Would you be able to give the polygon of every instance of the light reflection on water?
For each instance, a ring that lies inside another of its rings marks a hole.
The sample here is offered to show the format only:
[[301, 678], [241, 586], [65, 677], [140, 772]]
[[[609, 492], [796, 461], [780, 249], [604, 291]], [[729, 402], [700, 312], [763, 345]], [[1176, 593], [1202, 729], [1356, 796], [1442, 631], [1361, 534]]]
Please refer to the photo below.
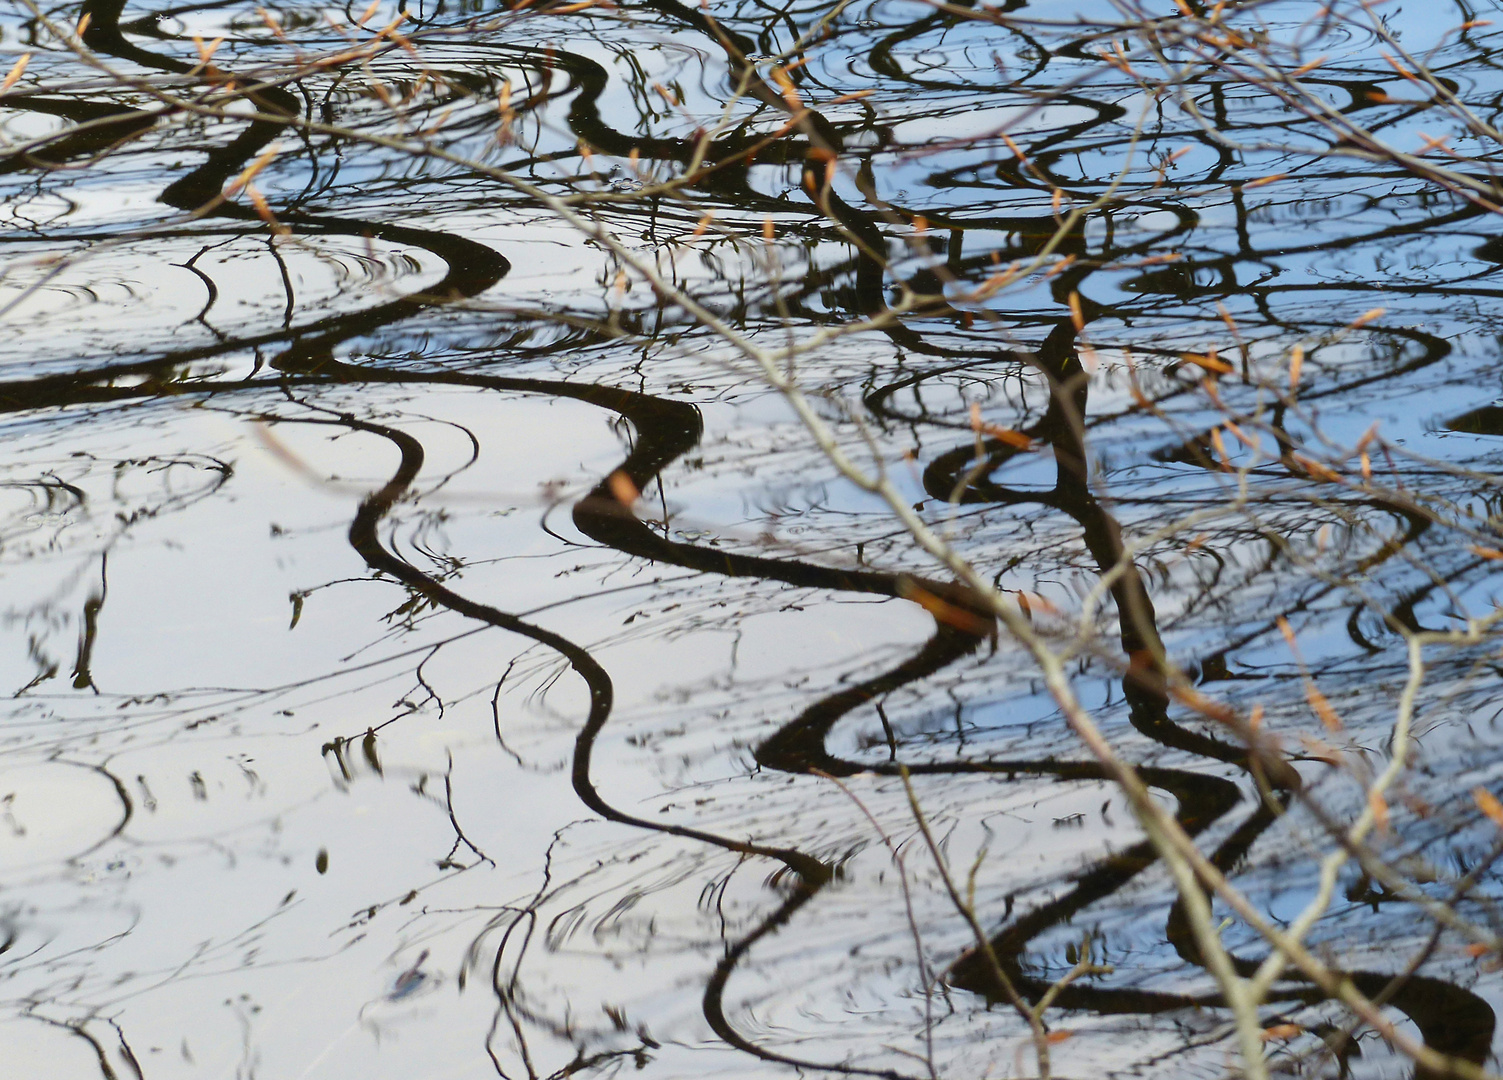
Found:
[[[0, 470], [4, 726], [0, 728], [0, 1031], [16, 1075], [275, 1076], [790, 1075], [797, 1067], [921, 1076], [928, 1043], [943, 1076], [1023, 1072], [1024, 1031], [1010, 1013], [986, 1009], [968, 934], [915, 841], [905, 845], [922, 971], [893, 862], [864, 812], [904, 842], [915, 832], [894, 762], [906, 763], [952, 867], [977, 869], [977, 909], [1019, 982], [1036, 991], [1068, 971], [1084, 936], [1112, 970], [1060, 998], [1057, 1074], [1218, 1072], [1226, 1060], [1226, 1018], [1176, 926], [1167, 877], [1142, 855], [1130, 810], [1086, 760], [1016, 646], [935, 623], [903, 590], [932, 569], [873, 500], [838, 480], [776, 396], [640, 282], [623, 292], [612, 257], [520, 196], [460, 167], [232, 120], [159, 124], [138, 138], [85, 169], [3, 159], [8, 262], [0, 304], [24, 292], [3, 347], [6, 459]], [[1310, 351], [1301, 395], [1331, 436], [1353, 442], [1371, 422], [1414, 453], [1490, 472], [1497, 347], [1494, 223], [1420, 181], [1331, 157], [1263, 188], [1227, 188], [1289, 166], [1270, 150], [1229, 162], [1173, 107], [1148, 122], [1122, 194], [1061, 244], [1078, 265], [988, 301], [1000, 327], [960, 295], [1007, 261], [1037, 252], [1056, 228], [1046, 188], [986, 134], [1004, 123], [1036, 167], [1084, 202], [1112, 181], [1147, 99], [1129, 79], [1075, 81], [1092, 62], [1056, 27], [1025, 37], [904, 3], [846, 9], [799, 87], [848, 147], [835, 228], [802, 191], [803, 149], [774, 148], [691, 192], [598, 208], [622, 240], [758, 340], [850, 321], [895, 301], [894, 276], [950, 301], [809, 356], [803, 379], [865, 407], [873, 436], [916, 505], [1005, 587], [1075, 611], [1120, 543], [1228, 494], [1198, 435], [1221, 422], [1181, 351], [1234, 350], [1218, 303], [1246, 336], [1246, 369], [1282, 379], [1288, 351], [1383, 305], [1383, 319]], [[1491, 568], [1449, 507], [1496, 512], [1491, 478], [1404, 461], [1398, 482], [1434, 501], [1433, 521], [1375, 499], [1325, 504], [1271, 469], [1255, 473], [1257, 516], [1148, 548], [1114, 602], [1151, 603], [1126, 630], [1106, 611], [1100, 650], [1080, 663], [1081, 697], [1195, 834], [1275, 916], [1297, 912], [1312, 890], [1317, 827], [1305, 812], [1259, 821], [1245, 758], [1214, 727], [1130, 684], [1112, 657], [1155, 637], [1206, 688], [1291, 736], [1318, 731], [1275, 618], [1288, 617], [1356, 752], [1377, 763], [1405, 670], [1403, 641], [1377, 612], [1417, 628], [1492, 604]], [[425, 56], [446, 82], [403, 120], [444, 123], [445, 147], [509, 167], [554, 192], [604, 192], [635, 146], [645, 169], [674, 174], [727, 96], [727, 57], [688, 8], [656, 3], [447, 34], [490, 7], [415, 12], [439, 35]], [[1420, 709], [1421, 756], [1385, 849], [1438, 890], [1489, 854], [1467, 792], [1497, 777], [1495, 670], [1481, 647], [1436, 658]], [[206, 5], [161, 18], [91, 3], [93, 48], [158, 75], [192, 66], [191, 34], [229, 37], [215, 58], [234, 71], [335, 42], [318, 11], [278, 8], [283, 45], [248, 4]], [[1450, 1053], [1487, 1057], [1499, 980], [1449, 940], [1394, 1008]], [[1393, 972], [1423, 938], [1412, 911], [1353, 875], [1316, 940], [1361, 980]], [[150, 100], [88, 83], [50, 46], [7, 105], [5, 136], [16, 141]], [[380, 103], [327, 72], [299, 80], [287, 106], [370, 133], [394, 123]], [[185, 217], [276, 139], [284, 154], [257, 182], [292, 234], [277, 239], [244, 207]], [[1085, 297], [1095, 366], [1081, 386], [1090, 467], [1047, 390], [1083, 365], [1066, 298]], [[1225, 125], [1253, 141], [1300, 123], [1258, 96], [1208, 87]], [[715, 6], [745, 53], [789, 48], [789, 22], [755, 7]], [[1292, 984], [1267, 1017], [1301, 1026], [1307, 1055], [1339, 1017], [1308, 985]], [[1034, 453], [989, 444], [990, 466], [970, 478], [972, 402], [997, 426], [1034, 433]], [[1377, 46], [1340, 30], [1331, 100], [1345, 106]], [[1440, 53], [1481, 101], [1495, 89], [1489, 43]], [[602, 508], [597, 482], [636, 461], [640, 521]], [[874, 199], [926, 216], [934, 256], [913, 256]], [[1294, 766], [1335, 811], [1357, 797], [1312, 756]], [[783, 127], [783, 115], [746, 104], [727, 153]], [[371, 70], [402, 96], [420, 69], [395, 50]], [[522, 102], [511, 146], [493, 141], [502, 84]], [[1399, 1074], [1381, 1043], [1365, 1040], [1354, 1073]], [[1438, 122], [1399, 108], [1384, 132], [1401, 142]], [[707, 209], [754, 239], [694, 238]], [[50, 151], [76, 166], [111, 144], [86, 138]], [[35, 27], [7, 14], [6, 49], [21, 51]], [[1225, 935], [1248, 958], [1262, 949], [1234, 920]], [[1498, 883], [1487, 873], [1467, 914], [1480, 918]], [[787, 16], [801, 29], [828, 12], [813, 4]], [[886, 249], [887, 276], [854, 242]], [[1407, 24], [1422, 49], [1439, 26]]]

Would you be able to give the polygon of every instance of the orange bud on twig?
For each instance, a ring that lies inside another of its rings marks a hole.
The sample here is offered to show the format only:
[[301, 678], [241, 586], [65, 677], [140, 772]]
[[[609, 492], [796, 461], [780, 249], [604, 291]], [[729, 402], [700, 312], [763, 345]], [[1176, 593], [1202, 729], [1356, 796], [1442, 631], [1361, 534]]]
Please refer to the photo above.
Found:
[[1001, 138], [1019, 161], [1020, 164], [1027, 165], [1030, 161], [1024, 153], [1006, 133], [999, 133]]
[[989, 634], [994, 631], [994, 622], [965, 608], [952, 604], [906, 577], [899, 578], [899, 595], [920, 605], [938, 621], [977, 636]]
[[272, 13], [263, 8], [257, 8], [256, 11], [266, 25], [279, 40], [285, 40], [285, 35], [280, 24]]
[[1381, 792], [1374, 788], [1368, 791], [1368, 803], [1374, 814], [1377, 826], [1382, 832], [1387, 832], [1389, 819], [1388, 805]]
[[1384, 60], [1398, 72], [1401, 76], [1407, 80], [1415, 82], [1419, 81], [1418, 76], [1406, 68], [1397, 60], [1386, 52], [1380, 51], [1380, 54]]
[[803, 104], [795, 83], [789, 76], [786, 68], [774, 67], [771, 72], [774, 81], [778, 86], [784, 100], [792, 108], [800, 108]]
[[1228, 374], [1234, 370], [1231, 366], [1217, 357], [1216, 350], [1212, 349], [1206, 354], [1183, 353], [1182, 358], [1207, 370], [1220, 374]]
[[1219, 427], [1211, 430], [1210, 437], [1218, 458], [1219, 463], [1223, 471], [1233, 471], [1230, 461], [1230, 456], [1227, 450]]
[[1301, 1025], [1290, 1023], [1285, 1023], [1272, 1026], [1262, 1031], [1260, 1036], [1263, 1041], [1267, 1041], [1275, 1039], [1290, 1039], [1304, 1033], [1305, 1029]]
[[610, 474], [607, 482], [612, 494], [621, 505], [630, 508], [640, 496], [640, 492], [629, 476], [624, 471], [616, 470]]
[[1030, 450], [1035, 447], [1035, 440], [1023, 433], [1015, 430], [985, 423], [982, 417], [979, 403], [973, 402], [970, 407], [970, 423], [973, 431], [980, 435], [987, 435], [1019, 449]]
[[11, 89], [22, 76], [33, 54], [25, 53], [18, 59], [0, 84], [0, 94], [4, 94]]
[[1305, 455], [1294, 453], [1290, 455], [1293, 462], [1312, 477], [1328, 482], [1339, 482], [1340, 475], [1330, 468]]
[[1340, 718], [1325, 696], [1316, 686], [1309, 674], [1299, 650], [1295, 634], [1287, 619], [1281, 615], [1276, 621], [1278, 628], [1285, 639], [1303, 675], [1307, 701], [1328, 731], [1335, 733], [1343, 730], [1344, 726]]
[[231, 196], [243, 189], [271, 162], [280, 151], [280, 144], [273, 144], [245, 169], [223, 192], [226, 197]]
[[1503, 804], [1494, 796], [1484, 788], [1479, 786], [1473, 789], [1472, 793], [1474, 801], [1481, 812], [1501, 828], [1503, 828]]
[[219, 47], [226, 39], [223, 35], [206, 44], [201, 36], [194, 34], [192, 39], [198, 53], [200, 64], [204, 66], [208, 65]]
[[1214, 700], [1191, 687], [1176, 684], [1168, 688], [1171, 696], [1185, 706], [1212, 720], [1230, 724], [1236, 720], [1236, 713], [1230, 706]]
[[1077, 261], [1077, 255], [1070, 254], [1051, 266], [1044, 274], [1044, 279], [1047, 280], [1052, 278], [1065, 271]]

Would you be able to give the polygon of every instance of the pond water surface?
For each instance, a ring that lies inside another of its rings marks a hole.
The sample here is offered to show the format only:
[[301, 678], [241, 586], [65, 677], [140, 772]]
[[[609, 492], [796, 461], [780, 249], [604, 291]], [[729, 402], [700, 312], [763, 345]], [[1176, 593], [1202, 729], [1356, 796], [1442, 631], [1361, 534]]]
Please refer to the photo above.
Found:
[[[1099, 725], [1217, 864], [1274, 920], [1292, 920], [1311, 898], [1329, 838], [1320, 815], [1349, 820], [1386, 757], [1413, 634], [1493, 611], [1503, 533], [1503, 217], [1422, 175], [1342, 147], [1319, 117], [1210, 65], [1181, 74], [1189, 98], [1154, 93], [1153, 34], [1113, 3], [924, 4], [631, 0], [593, 6], [411, 0], [355, 6], [2, 2], [0, 60], [31, 60], [0, 99], [0, 309], [0, 1077], [326, 1077], [1036, 1076], [1028, 1028], [1007, 1008], [918, 831], [900, 767], [1009, 978], [1034, 1000], [1088, 953], [1103, 969], [1069, 983], [1046, 1014], [1055, 1076], [1219, 1076], [1236, 1067], [1230, 1020], [1129, 803], [1067, 725], [1026, 651], [978, 619], [882, 501], [843, 478], [745, 352], [622, 261], [630, 253], [753, 344], [829, 337], [798, 357], [796, 377], [849, 455], [884, 465], [923, 519], [1052, 634], [1096, 604], [1070, 674]], [[1471, 794], [1503, 783], [1499, 641], [1433, 650], [1415, 709], [1416, 746], [1373, 845], [1416, 889], [1497, 933], [1499, 835]], [[1465, 133], [1383, 58], [1396, 37], [1487, 123], [1503, 102], [1503, 22], [1493, 3], [1380, 4], [1374, 26], [1289, 0], [1245, 5], [1244, 32], [1304, 43], [1329, 107], [1408, 151], [1450, 134], [1461, 172], [1487, 180], [1503, 148]], [[1309, 942], [1409, 1032], [1444, 1053], [1495, 1068], [1498, 964], [1353, 864]], [[1415, 1067], [1291, 972], [1260, 1013], [1275, 1068], [1309, 1075], [1412, 1076]], [[1206, 694], [1279, 734], [1308, 803], [1207, 716], [1132, 674], [1157, 653]], [[1224, 941], [1250, 965], [1268, 946], [1220, 906]], [[1223, 425], [1229, 415], [1260, 418], [1262, 458]], [[1350, 471], [1348, 485], [1295, 462], [1294, 446]], [[1019, 282], [987, 295], [989, 276], [1037, 258]], [[1361, 459], [1345, 453], [1376, 422], [1384, 449]], [[264, 86], [219, 109], [233, 78]], [[559, 196], [611, 243], [559, 215]]]

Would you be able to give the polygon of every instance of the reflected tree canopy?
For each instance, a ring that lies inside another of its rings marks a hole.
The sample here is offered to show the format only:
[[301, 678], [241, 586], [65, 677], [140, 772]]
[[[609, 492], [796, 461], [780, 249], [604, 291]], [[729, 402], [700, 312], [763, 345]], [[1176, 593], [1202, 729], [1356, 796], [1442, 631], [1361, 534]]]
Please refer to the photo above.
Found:
[[377, 0], [369, 8], [14, 0], [3, 9], [0, 424], [1, 675], [8, 695], [0, 745], [0, 1047], [30, 1075], [130, 1077], [999, 1076], [1470, 1076], [1497, 1073], [1495, 1003], [1503, 993], [1503, 694], [1496, 573], [1503, 560], [1500, 43], [1493, 4], [790, 2]]

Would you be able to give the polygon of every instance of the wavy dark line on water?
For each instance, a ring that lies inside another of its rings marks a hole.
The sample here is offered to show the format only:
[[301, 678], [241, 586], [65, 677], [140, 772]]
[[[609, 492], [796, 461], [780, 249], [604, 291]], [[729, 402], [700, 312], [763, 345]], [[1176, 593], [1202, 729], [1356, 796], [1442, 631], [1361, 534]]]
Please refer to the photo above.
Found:
[[[610, 677], [585, 649], [541, 627], [455, 593], [385, 550], [377, 539], [376, 524], [408, 488], [422, 466], [422, 444], [399, 430], [345, 416], [294, 422], [335, 424], [385, 437], [401, 450], [402, 465], [386, 486], [363, 503], [350, 529], [351, 544], [368, 564], [458, 613], [538, 641], [563, 655], [590, 687], [591, 709], [577, 739], [572, 782], [583, 803], [609, 821], [783, 862], [802, 879], [781, 907], [727, 951], [707, 985], [705, 1008], [713, 1028], [730, 1043], [761, 1057], [812, 1068], [816, 1063], [788, 1058], [743, 1040], [723, 1013], [723, 991], [735, 967], [757, 942], [787, 923], [829, 881], [829, 866], [795, 849], [742, 842], [691, 828], [642, 819], [614, 808], [598, 792], [590, 775], [593, 746], [610, 715], [612, 696]], [[700, 439], [698, 412], [690, 405], [607, 387], [458, 372], [397, 371], [308, 359], [296, 347], [274, 361], [285, 377], [194, 389], [214, 396], [239, 391], [365, 383], [454, 385], [564, 397], [614, 411], [632, 421], [639, 439], [619, 469], [642, 487]], [[604, 482], [576, 505], [575, 520], [586, 534], [630, 554], [712, 573], [780, 580], [793, 585], [898, 596], [906, 579], [956, 599], [954, 586], [870, 571], [858, 572], [704, 548], [664, 540], [618, 503]], [[915, 656], [873, 679], [820, 700], [756, 748], [761, 764], [793, 772], [849, 775], [862, 770], [895, 775], [897, 764], [844, 761], [829, 754], [824, 741], [836, 722], [855, 709], [973, 653], [986, 638], [937, 621], [935, 634]], [[1028, 975], [1020, 960], [1028, 941], [1116, 891], [1155, 863], [1156, 857], [1146, 841], [1114, 855], [1078, 876], [1070, 892], [1015, 922], [992, 943], [1008, 974], [1025, 993], [1041, 995], [1049, 981]], [[1491, 1029], [1491, 1010], [1472, 994], [1436, 980], [1419, 979], [1392, 1004], [1411, 1013], [1432, 1046], [1465, 1057]], [[1143, 780], [1178, 799], [1180, 823], [1194, 836], [1210, 826], [1241, 799], [1237, 786], [1221, 778], [1177, 770], [1142, 768]], [[1150, 1013], [1218, 1003], [1219, 997], [1075, 986], [1059, 999], [1060, 1008], [1108, 1012]], [[1108, 778], [1099, 764], [1043, 760], [986, 760], [965, 762], [921, 762], [906, 766], [915, 775], [983, 773], [1005, 776], [1053, 776], [1064, 781], [1100, 781]], [[1218, 864], [1235, 862], [1274, 818], [1262, 807], [1214, 856]], [[951, 972], [957, 985], [995, 994], [973, 953]], [[44, 407], [35, 387], [0, 386], [0, 400], [25, 399], [25, 410]], [[152, 396], [149, 388], [112, 388], [114, 400]], [[1362, 987], [1387, 985], [1387, 976], [1352, 973]], [[74, 401], [73, 388], [52, 388], [51, 405]], [[1294, 1000], [1318, 1000], [1309, 989], [1286, 992]], [[1152, 734], [1171, 729], [1187, 734], [1162, 717]], [[1425, 1005], [1437, 999], [1446, 1003], [1438, 1014]], [[1447, 1026], [1438, 1016], [1460, 1017]]]

